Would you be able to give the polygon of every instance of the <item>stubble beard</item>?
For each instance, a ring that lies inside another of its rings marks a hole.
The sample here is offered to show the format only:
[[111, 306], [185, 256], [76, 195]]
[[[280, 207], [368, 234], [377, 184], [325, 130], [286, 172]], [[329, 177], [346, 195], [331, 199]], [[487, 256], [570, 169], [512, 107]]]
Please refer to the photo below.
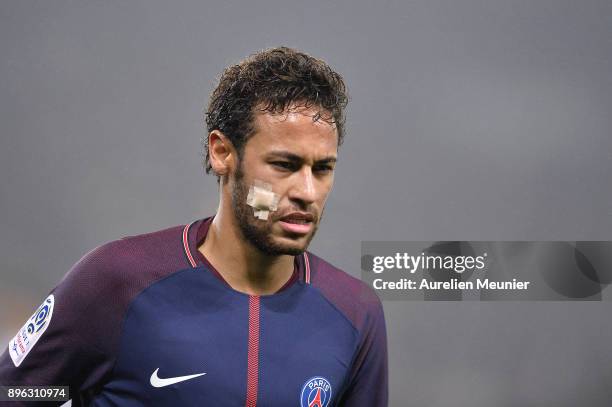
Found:
[[264, 254], [272, 256], [287, 255], [297, 256], [304, 252], [309, 245], [315, 234], [318, 228], [318, 222], [314, 224], [313, 231], [308, 237], [306, 243], [303, 247], [290, 246], [279, 244], [273, 241], [271, 237], [273, 224], [276, 219], [271, 212], [267, 220], [256, 219], [254, 215], [254, 210], [246, 203], [249, 189], [249, 187], [244, 180], [244, 174], [242, 168], [242, 162], [240, 162], [236, 170], [231, 194], [232, 198], [231, 202], [234, 215], [243, 238]]

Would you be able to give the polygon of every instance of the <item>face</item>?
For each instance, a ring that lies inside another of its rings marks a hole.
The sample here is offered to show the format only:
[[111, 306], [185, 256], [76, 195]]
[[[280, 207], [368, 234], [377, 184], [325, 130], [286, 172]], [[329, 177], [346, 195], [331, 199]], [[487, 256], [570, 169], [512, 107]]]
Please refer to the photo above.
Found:
[[[314, 236], [321, 220], [326, 200], [332, 188], [337, 154], [338, 137], [335, 127], [322, 120], [312, 121], [316, 111], [311, 109], [303, 109], [298, 111], [280, 114], [256, 113], [254, 121], [255, 131], [249, 138], [238, 166], [230, 178], [233, 212], [244, 238], [262, 252], [272, 255], [296, 255], [305, 251]], [[255, 218], [253, 208], [246, 203], [249, 189], [255, 179], [271, 184], [274, 193], [280, 196], [276, 211], [270, 213], [266, 221]]]

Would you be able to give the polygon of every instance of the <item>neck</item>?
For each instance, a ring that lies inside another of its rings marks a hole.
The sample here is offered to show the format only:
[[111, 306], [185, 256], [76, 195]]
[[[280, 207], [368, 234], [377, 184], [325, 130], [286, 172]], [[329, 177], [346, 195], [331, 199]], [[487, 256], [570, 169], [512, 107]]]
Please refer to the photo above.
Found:
[[244, 240], [231, 210], [220, 203], [219, 209], [209, 228], [205, 241], [198, 249], [216, 269], [233, 289], [251, 295], [266, 295], [275, 293], [292, 277], [294, 266], [294, 257], [289, 255], [282, 255], [274, 256], [263, 253], [248, 242]]

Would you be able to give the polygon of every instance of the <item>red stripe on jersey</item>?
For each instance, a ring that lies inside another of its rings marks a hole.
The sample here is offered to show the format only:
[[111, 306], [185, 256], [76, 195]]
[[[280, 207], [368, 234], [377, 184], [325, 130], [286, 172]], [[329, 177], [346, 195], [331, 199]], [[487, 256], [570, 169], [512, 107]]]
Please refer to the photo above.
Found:
[[310, 266], [308, 257], [305, 251], [303, 254], [305, 262], [305, 282], [308, 284], [310, 284]]
[[258, 384], [259, 341], [259, 337], [260, 329], [259, 325], [260, 321], [260, 296], [253, 295], [249, 297], [249, 328], [248, 347], [247, 384], [246, 407], [256, 407], [257, 402]]
[[196, 263], [192, 255], [189, 247], [188, 236], [189, 230], [190, 228], [196, 221], [192, 222], [184, 227], [182, 237], [184, 250], [187, 257], [192, 267], [196, 267]]

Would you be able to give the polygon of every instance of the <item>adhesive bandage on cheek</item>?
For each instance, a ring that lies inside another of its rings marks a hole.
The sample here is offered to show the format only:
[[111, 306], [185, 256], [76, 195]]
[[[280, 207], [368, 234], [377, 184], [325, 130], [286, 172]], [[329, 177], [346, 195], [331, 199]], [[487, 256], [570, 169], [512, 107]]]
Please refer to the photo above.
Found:
[[270, 212], [276, 211], [279, 199], [278, 195], [273, 192], [270, 184], [257, 180], [255, 180], [249, 191], [247, 198], [247, 204], [254, 208], [254, 216], [262, 220], [267, 220]]

